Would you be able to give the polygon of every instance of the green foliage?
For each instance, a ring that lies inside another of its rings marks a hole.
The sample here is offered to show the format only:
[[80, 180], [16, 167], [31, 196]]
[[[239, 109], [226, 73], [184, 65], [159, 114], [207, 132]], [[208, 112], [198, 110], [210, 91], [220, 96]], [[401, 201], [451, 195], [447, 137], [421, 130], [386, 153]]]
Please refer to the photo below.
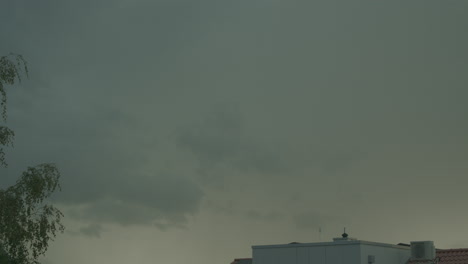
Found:
[[[60, 173], [54, 164], [41, 164], [34, 167], [28, 167], [16, 184], [4, 190], [0, 189], [0, 264], [38, 264], [38, 257], [45, 254], [49, 244], [58, 231], [63, 233], [64, 227], [60, 221], [63, 216], [60, 210], [51, 205], [46, 203], [46, 199], [60, 187], [59, 183]], [[16, 80], [21, 81], [19, 69], [23, 69], [27, 76], [28, 72], [26, 62], [21, 55], [10, 54], [9, 56], [0, 57], [0, 93], [1, 99], [0, 104], [3, 122], [7, 120], [6, 96], [5, 85], [13, 85]], [[0, 166], [6, 167], [5, 154], [1, 147], [12, 145], [14, 132], [6, 126], [0, 126]]]
[[[21, 83], [21, 70], [24, 70], [25, 74], [28, 75], [27, 63], [21, 55], [11, 53], [10, 55], [0, 57], [0, 105], [1, 117], [5, 123], [7, 119], [7, 107], [6, 109], [7, 99], [5, 85], [13, 85], [17, 79]], [[3, 146], [12, 145], [14, 134], [12, 130], [5, 126], [0, 126], [0, 166], [6, 167], [5, 156]]]
[[13, 145], [14, 132], [12, 130], [5, 126], [0, 126], [0, 162], [0, 166], [6, 167], [7, 165], [6, 161], [5, 160], [5, 154], [3, 149], [1, 146], [4, 146]]
[[1, 98], [0, 105], [2, 114], [2, 118], [6, 121], [6, 106], [7, 100], [6, 93], [4, 85], [6, 84], [13, 85], [17, 79], [21, 83], [21, 69], [24, 69], [25, 74], [28, 75], [27, 63], [21, 55], [12, 53], [9, 55], [0, 57], [0, 94]]
[[12, 261], [12, 260], [3, 249], [2, 245], [0, 245], [0, 264], [16, 264], [16, 262]]
[[50, 196], [57, 188], [60, 188], [59, 181], [60, 175], [56, 167], [51, 164], [42, 164], [35, 167], [30, 167], [25, 171], [20, 179], [12, 186], [5, 190], [0, 190], [0, 236], [4, 249], [12, 259], [19, 261], [19, 263], [37, 263], [37, 258], [45, 253], [47, 249], [49, 240], [56, 236], [57, 231], [63, 232], [64, 228], [60, 221], [63, 215], [59, 210], [51, 205], [44, 204], [44, 200]]

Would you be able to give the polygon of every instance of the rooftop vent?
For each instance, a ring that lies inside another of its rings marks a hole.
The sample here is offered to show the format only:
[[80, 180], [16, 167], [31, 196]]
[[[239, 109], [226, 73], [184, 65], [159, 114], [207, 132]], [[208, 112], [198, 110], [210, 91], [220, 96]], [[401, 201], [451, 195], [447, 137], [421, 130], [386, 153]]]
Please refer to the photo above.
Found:
[[338, 241], [353, 241], [357, 239], [353, 238], [349, 237], [350, 236], [346, 233], [346, 229], [344, 227], [344, 231], [342, 235], [340, 236], [342, 237], [333, 238], [333, 241], [337, 242]]
[[411, 251], [411, 259], [414, 260], [430, 260], [435, 259], [436, 255], [436, 253], [433, 241], [414, 241], [410, 243]]

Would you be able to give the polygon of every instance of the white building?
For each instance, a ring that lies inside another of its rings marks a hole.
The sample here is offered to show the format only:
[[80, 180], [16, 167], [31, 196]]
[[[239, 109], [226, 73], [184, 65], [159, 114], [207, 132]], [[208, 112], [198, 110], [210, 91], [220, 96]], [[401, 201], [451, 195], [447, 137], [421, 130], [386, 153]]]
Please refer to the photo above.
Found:
[[411, 246], [403, 244], [396, 245], [359, 240], [351, 238], [349, 238], [345, 232], [342, 237], [333, 239], [333, 242], [305, 243], [295, 243], [275, 245], [270, 245], [252, 246], [253, 253], [252, 260], [252, 264], [405, 264], [417, 260], [435, 260], [435, 249], [432, 241], [412, 242]]

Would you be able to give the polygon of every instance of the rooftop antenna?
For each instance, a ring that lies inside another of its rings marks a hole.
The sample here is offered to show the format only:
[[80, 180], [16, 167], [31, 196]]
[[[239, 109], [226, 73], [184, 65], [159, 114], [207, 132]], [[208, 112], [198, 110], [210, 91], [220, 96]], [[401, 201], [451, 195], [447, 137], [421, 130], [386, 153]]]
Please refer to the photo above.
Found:
[[347, 232], [346, 234], [346, 229], [344, 226], [344, 233], [342, 235], [343, 238], [347, 238], [348, 236]]
[[322, 229], [323, 228], [319, 227], [319, 242], [322, 242]]

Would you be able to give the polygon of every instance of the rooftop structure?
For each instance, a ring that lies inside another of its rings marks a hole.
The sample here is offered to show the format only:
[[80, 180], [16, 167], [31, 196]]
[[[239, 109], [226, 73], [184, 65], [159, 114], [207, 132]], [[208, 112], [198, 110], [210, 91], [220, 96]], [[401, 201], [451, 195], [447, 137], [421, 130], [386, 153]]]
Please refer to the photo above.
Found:
[[253, 264], [325, 264], [371, 264], [375, 263], [384, 264], [394, 264], [398, 263], [405, 264], [411, 256], [411, 251], [409, 247], [405, 246], [381, 243], [359, 240], [348, 237], [345, 232], [342, 237], [336, 238], [331, 242], [307, 243], [294, 243], [274, 245], [268, 245], [252, 246], [253, 254]]
[[350, 237], [344, 232], [341, 237], [335, 238], [331, 242], [303, 243], [294, 242], [286, 244], [268, 245], [260, 245], [252, 246], [252, 258], [236, 259], [230, 264], [468, 264], [468, 248], [456, 249], [436, 249], [432, 241], [414, 241], [409, 244], [400, 243], [396, 245], [395, 244], [381, 243], [355, 239]]
[[232, 262], [230, 263], [232, 264], [252, 264], [252, 258], [237, 258]]
[[458, 249], [437, 249], [436, 252], [436, 256], [435, 260], [411, 260], [407, 263], [409, 264], [425, 264], [434, 263], [434, 262], [438, 264], [468, 264], [468, 248], [460, 248]]

